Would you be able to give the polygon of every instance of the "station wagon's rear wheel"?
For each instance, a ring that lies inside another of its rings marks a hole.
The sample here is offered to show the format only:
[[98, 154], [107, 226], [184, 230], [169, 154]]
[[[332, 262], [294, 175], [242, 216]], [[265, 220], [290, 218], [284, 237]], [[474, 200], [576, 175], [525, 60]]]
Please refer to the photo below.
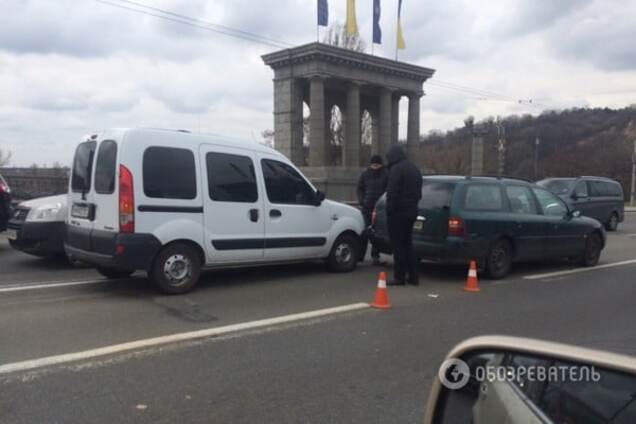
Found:
[[486, 261], [486, 269], [491, 279], [500, 279], [504, 277], [509, 273], [512, 263], [512, 248], [509, 241], [504, 239], [500, 239], [495, 242], [487, 256]]
[[611, 231], [616, 231], [618, 226], [618, 215], [614, 212], [613, 212], [610, 217], [608, 221], [605, 224], [605, 226], [606, 230]]
[[595, 266], [599, 261], [602, 249], [602, 240], [600, 235], [596, 232], [591, 234], [587, 237], [585, 249], [580, 261], [582, 266], [589, 267]]
[[352, 271], [356, 267], [359, 257], [359, 241], [357, 237], [349, 234], [343, 234], [337, 238], [333, 245], [330, 253], [326, 261], [330, 271], [337, 272], [345, 272]]
[[188, 292], [195, 286], [199, 279], [201, 265], [199, 256], [197, 251], [186, 244], [176, 243], [163, 248], [156, 257], [149, 274], [150, 278], [160, 291], [167, 294], [180, 294]]

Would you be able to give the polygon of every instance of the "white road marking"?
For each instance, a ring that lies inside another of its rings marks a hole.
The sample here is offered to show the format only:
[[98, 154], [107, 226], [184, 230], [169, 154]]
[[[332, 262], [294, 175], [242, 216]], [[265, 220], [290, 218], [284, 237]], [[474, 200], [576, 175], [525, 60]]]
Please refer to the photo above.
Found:
[[632, 264], [636, 264], [636, 259], [632, 259], [623, 261], [598, 265], [594, 267], [580, 268], [569, 270], [560, 271], [541, 274], [529, 275], [522, 278], [530, 280], [545, 279], [566, 275], [579, 273], [620, 266]]
[[98, 280], [78, 281], [64, 282], [54, 281], [48, 282], [26, 283], [16, 285], [4, 286], [0, 286], [0, 293], [7, 292], [12, 292], [43, 289], [82, 285], [101, 284], [108, 282], [119, 281], [123, 279], [100, 279]]
[[211, 337], [219, 336], [240, 331], [249, 330], [315, 318], [346, 312], [370, 308], [368, 303], [356, 303], [347, 305], [288, 315], [212, 328], [193, 331], [139, 340], [72, 353], [58, 355], [0, 365], [0, 375], [16, 372], [29, 371], [34, 369], [76, 361], [83, 360], [135, 350], [144, 349], [161, 345]]

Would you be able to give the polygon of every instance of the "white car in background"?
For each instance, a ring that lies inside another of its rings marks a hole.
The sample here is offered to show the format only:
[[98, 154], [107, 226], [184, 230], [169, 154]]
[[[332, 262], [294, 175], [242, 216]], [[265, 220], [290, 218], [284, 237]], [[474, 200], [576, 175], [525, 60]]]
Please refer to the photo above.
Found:
[[38, 198], [22, 202], [16, 206], [8, 223], [7, 235], [11, 246], [16, 249], [32, 255], [43, 257], [50, 257], [65, 256], [64, 243], [65, 223], [67, 212], [67, 194]]

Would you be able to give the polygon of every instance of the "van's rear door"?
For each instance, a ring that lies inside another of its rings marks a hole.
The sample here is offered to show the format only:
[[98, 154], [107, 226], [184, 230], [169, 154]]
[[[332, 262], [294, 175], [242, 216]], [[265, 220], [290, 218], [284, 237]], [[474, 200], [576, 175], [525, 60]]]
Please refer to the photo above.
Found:
[[89, 140], [79, 144], [75, 153], [70, 181], [69, 195], [68, 222], [74, 229], [67, 234], [69, 244], [76, 248], [84, 250], [91, 250], [91, 245], [90, 238], [94, 223], [96, 206], [94, 202], [94, 194], [92, 191], [92, 183], [93, 165], [97, 142], [96, 140]]

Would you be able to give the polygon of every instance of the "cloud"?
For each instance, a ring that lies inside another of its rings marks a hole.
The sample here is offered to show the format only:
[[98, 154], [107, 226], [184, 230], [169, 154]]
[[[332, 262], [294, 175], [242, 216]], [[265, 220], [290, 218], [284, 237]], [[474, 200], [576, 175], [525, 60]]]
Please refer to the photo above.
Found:
[[509, 12], [509, 16], [504, 16], [499, 25], [497, 26], [502, 36], [507, 37], [523, 36], [550, 28], [560, 20], [565, 18], [574, 13], [584, 10], [594, 0], [516, 0], [518, 1], [506, 2], [506, 7]]

